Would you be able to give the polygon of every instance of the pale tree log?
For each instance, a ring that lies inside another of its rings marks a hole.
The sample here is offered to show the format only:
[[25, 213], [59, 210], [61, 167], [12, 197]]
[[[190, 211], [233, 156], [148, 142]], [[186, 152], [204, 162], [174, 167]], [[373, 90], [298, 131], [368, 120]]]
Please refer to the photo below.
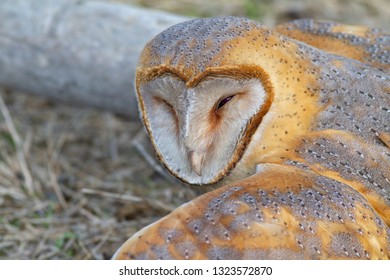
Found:
[[138, 8], [126, 5], [93, 1], [67, 0], [0, 0], [0, 86], [43, 96], [62, 102], [91, 106], [126, 115], [134, 118], [138, 115], [133, 83], [136, 65], [140, 52], [147, 41], [160, 32], [170, 26], [183, 21], [187, 18], [162, 12]]

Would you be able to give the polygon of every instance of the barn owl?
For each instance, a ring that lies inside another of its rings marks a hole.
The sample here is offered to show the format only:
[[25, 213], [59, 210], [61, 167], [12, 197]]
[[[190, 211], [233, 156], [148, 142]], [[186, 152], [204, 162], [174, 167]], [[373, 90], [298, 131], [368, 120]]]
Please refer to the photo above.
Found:
[[256, 22], [244, 18], [221, 17], [219, 18], [196, 19], [173, 26], [158, 35], [148, 43], [142, 52], [136, 78], [136, 89], [141, 116], [158, 158], [170, 173], [187, 183], [202, 186], [214, 185], [218, 187], [181, 206], [165, 217], [141, 230], [124, 243], [114, 255], [115, 259], [390, 259], [390, 132], [389, 37], [380, 30], [307, 20], [301, 20], [269, 29]]

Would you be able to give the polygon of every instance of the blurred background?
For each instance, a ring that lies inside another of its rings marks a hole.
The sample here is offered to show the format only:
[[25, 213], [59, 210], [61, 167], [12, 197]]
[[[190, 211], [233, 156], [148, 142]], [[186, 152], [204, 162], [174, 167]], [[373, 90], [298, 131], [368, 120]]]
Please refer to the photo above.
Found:
[[[139, 229], [153, 222], [195, 196], [192, 191], [161, 171], [160, 166], [153, 161], [153, 156], [143, 137], [143, 128], [138, 120], [133, 120], [107, 112], [65, 105], [0, 87], [0, 259], [109, 259], [117, 247]], [[270, 26], [298, 18], [310, 18], [332, 20], [350, 24], [371, 26], [389, 30], [390, 0], [304, 0], [300, 1], [272, 0], [202, 0], [198, 1], [180, 0], [115, 0], [123, 5], [132, 4], [191, 17], [206, 17], [224, 15], [231, 15], [249, 17]]]
[[241, 16], [251, 18], [259, 21], [268, 26], [272, 26], [279, 23], [300, 18], [309, 18], [338, 21], [343, 23], [359, 25], [364, 25], [372, 27], [381, 27], [387, 30], [390, 26], [389, 14], [390, 12], [390, 0], [329, 0], [325, 1], [317, 0], [213, 0], [215, 1], [205, 0], [194, 1], [188, 0], [166, 0], [162, 1], [156, 0], [114, 0], [118, 2], [135, 4], [140, 6], [152, 8], [171, 12], [193, 17], [208, 17], [224, 15]]

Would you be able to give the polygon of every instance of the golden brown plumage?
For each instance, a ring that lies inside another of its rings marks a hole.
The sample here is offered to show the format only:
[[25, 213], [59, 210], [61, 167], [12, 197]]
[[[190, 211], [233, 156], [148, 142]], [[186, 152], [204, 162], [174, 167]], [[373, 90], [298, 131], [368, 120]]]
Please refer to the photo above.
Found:
[[390, 58], [389, 56], [390, 48], [388, 35], [382, 31], [378, 29], [369, 28], [364, 26], [357, 26], [345, 25], [333, 22], [325, 21], [318, 21], [308, 19], [304, 20], [298, 20], [276, 26], [274, 30], [279, 33], [321, 49], [330, 53], [354, 59], [379, 69], [388, 70], [390, 66]]
[[388, 228], [360, 194], [342, 183], [316, 174], [310, 171], [303, 171], [298, 168], [269, 164], [265, 164], [259, 173], [243, 180], [208, 193], [182, 206], [166, 217], [136, 234], [117, 253], [115, 258], [126, 259], [282, 259], [381, 259], [388, 258]]
[[390, 104], [388, 67], [389, 63], [389, 37], [380, 31], [363, 28], [356, 28], [325, 22], [299, 21], [277, 27], [272, 31], [255, 22], [240, 18], [197, 19], [171, 27], [149, 42], [142, 53], [136, 79], [137, 92], [142, 118], [160, 160], [171, 173], [185, 182], [202, 185], [214, 184], [227, 185], [207, 193], [182, 206], [166, 217], [133, 236], [115, 253], [115, 258], [242, 259], [252, 258], [283, 259], [386, 259], [390, 258]]

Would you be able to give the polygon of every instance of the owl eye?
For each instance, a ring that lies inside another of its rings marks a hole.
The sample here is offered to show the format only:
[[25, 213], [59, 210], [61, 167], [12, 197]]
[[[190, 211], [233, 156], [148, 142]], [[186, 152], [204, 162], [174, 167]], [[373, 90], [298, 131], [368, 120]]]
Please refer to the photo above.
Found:
[[167, 101], [164, 99], [160, 97], [154, 97], [154, 99], [156, 103], [157, 104], [161, 105], [162, 104], [171, 110], [174, 110], [173, 106]]
[[227, 103], [235, 96], [233, 95], [231, 96], [229, 96], [224, 98], [219, 101], [216, 108], [217, 108], [218, 111], [221, 108]]

